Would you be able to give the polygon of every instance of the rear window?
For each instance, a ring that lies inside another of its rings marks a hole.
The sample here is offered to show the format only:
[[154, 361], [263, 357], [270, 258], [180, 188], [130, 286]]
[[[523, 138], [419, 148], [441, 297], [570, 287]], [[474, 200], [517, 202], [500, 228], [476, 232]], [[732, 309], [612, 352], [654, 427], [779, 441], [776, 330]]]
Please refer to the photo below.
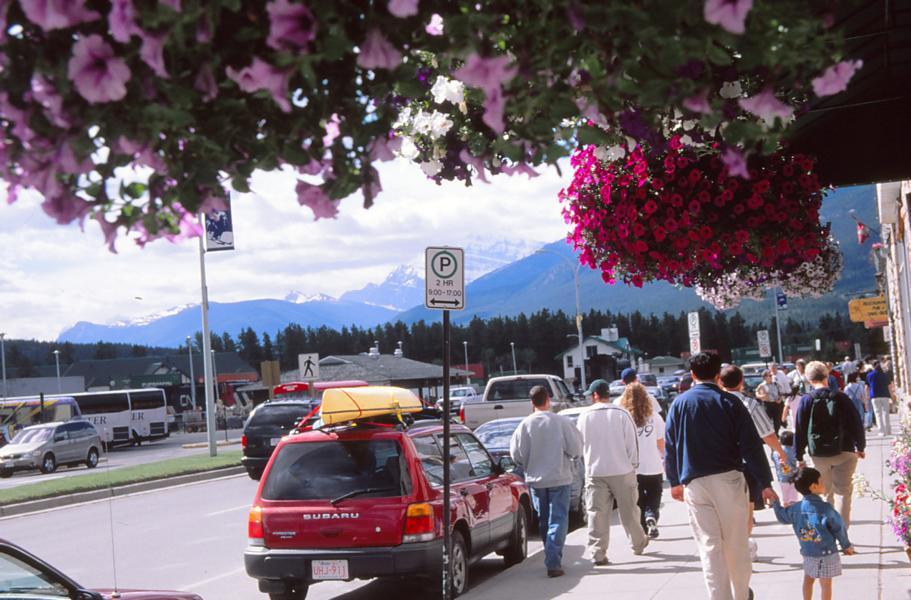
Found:
[[275, 458], [263, 488], [262, 497], [268, 500], [330, 500], [349, 495], [353, 497], [391, 497], [411, 494], [412, 484], [399, 443], [395, 440], [333, 441], [289, 444], [282, 447]]
[[530, 390], [537, 385], [542, 385], [546, 387], [550, 390], [545, 379], [523, 379], [521, 380], [512, 380], [500, 381], [491, 383], [487, 393], [487, 401], [495, 401], [517, 399], [530, 400]]
[[646, 386], [657, 386], [657, 377], [653, 374], [639, 374], [638, 377], [641, 383]]
[[310, 413], [313, 408], [308, 404], [287, 404], [283, 405], [275, 404], [266, 404], [259, 407], [251, 416], [247, 426], [267, 426], [284, 427], [288, 428], [293, 426], [303, 417]]

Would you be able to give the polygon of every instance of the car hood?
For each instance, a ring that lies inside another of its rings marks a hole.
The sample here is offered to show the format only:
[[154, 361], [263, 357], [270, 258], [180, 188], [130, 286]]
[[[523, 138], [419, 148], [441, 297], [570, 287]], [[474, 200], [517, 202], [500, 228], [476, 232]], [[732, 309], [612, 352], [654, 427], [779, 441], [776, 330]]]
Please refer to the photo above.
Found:
[[117, 595], [114, 595], [114, 590], [108, 589], [95, 589], [107, 600], [204, 600], [199, 596], [194, 593], [171, 591], [135, 590], [121, 589], [117, 590]]
[[34, 443], [12, 444], [4, 445], [0, 451], [0, 456], [5, 456], [13, 454], [24, 454], [41, 448], [45, 442], [32, 442]]

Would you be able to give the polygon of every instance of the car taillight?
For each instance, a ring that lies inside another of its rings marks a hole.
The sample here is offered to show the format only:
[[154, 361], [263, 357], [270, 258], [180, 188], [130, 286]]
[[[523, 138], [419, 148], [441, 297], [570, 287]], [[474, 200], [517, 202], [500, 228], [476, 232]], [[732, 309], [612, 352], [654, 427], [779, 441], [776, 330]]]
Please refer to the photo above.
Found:
[[264, 533], [262, 519], [262, 508], [259, 506], [254, 506], [250, 509], [248, 523], [248, 543], [253, 546], [264, 546]]
[[241, 441], [241, 445], [244, 450], [247, 446], [247, 439], [245, 434], [242, 434]]
[[465, 423], [465, 404], [463, 403], [460, 408], [459, 413], [459, 418], [460, 422]]
[[434, 519], [432, 506], [428, 503], [417, 503], [408, 505], [406, 511], [404, 529], [402, 543], [432, 541], [435, 535]]

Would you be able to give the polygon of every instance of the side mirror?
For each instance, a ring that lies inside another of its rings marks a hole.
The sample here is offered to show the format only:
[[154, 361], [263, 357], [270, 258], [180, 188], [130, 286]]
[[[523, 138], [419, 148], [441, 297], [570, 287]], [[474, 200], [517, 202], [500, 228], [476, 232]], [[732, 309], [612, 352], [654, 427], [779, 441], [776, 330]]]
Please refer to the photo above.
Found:
[[502, 473], [512, 473], [516, 471], [517, 466], [510, 456], [503, 456], [499, 459], [497, 464]]
[[74, 596], [76, 600], [104, 600], [103, 596], [100, 593], [88, 590], [81, 589], [76, 591], [75, 596]]

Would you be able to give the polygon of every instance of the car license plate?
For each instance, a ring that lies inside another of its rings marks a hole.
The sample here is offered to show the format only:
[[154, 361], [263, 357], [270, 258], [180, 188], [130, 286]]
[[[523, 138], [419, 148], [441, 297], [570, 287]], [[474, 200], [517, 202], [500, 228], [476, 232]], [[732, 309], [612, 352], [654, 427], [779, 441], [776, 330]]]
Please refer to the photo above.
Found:
[[349, 578], [348, 565], [348, 560], [316, 560], [311, 562], [312, 578], [315, 580], [345, 580]]
[[279, 443], [281, 438], [271, 438], [270, 441], [270, 445], [275, 446]]

